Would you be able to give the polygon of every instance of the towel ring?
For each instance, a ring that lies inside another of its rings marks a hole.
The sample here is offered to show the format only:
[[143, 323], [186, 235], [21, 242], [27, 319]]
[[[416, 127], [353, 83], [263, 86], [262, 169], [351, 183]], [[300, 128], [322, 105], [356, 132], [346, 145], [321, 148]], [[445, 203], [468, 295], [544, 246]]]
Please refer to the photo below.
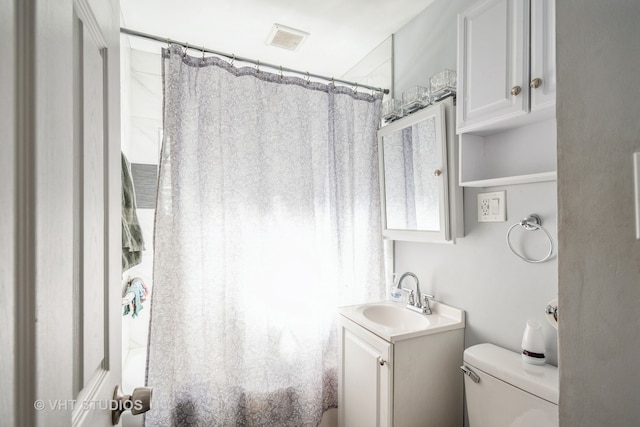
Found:
[[[546, 261], [551, 257], [553, 250], [553, 241], [549, 232], [543, 227], [541, 218], [536, 214], [532, 214], [527, 217], [512, 225], [508, 230], [506, 236], [506, 241], [509, 248], [514, 255], [529, 263], [540, 263]], [[548, 253], [542, 258], [537, 260], [528, 258], [525, 256], [515, 251], [512, 246], [510, 240], [511, 231], [517, 226], [521, 226], [527, 231], [534, 231], [540, 229], [545, 233], [550, 242]]]

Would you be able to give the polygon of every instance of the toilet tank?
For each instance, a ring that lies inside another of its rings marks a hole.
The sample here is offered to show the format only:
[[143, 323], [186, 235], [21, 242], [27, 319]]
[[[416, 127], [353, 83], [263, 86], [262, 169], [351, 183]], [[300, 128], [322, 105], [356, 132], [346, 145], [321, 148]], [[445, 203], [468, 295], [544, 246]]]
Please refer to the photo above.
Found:
[[555, 427], [559, 426], [558, 415], [558, 369], [550, 365], [538, 366], [524, 363], [520, 354], [486, 343], [470, 347], [464, 351], [465, 388], [465, 395], [470, 427]]

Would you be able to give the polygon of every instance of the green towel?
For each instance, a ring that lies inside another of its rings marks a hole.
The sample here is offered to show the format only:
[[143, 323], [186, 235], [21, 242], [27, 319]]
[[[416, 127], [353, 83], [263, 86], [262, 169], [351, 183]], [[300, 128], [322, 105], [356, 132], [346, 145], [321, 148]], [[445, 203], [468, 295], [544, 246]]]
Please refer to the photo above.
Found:
[[129, 163], [123, 153], [121, 153], [122, 163], [122, 171], [121, 175], [122, 179], [122, 270], [125, 271], [140, 263], [142, 258], [142, 251], [145, 249], [142, 231], [138, 221], [136, 210], [135, 194], [133, 182]]

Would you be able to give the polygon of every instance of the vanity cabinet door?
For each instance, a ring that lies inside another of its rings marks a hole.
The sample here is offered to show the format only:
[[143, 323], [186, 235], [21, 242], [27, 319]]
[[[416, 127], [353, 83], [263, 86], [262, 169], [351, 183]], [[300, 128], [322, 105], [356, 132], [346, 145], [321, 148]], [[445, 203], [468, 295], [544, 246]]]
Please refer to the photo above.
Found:
[[478, 3], [458, 17], [458, 133], [488, 122], [526, 114], [529, 106], [529, 8], [527, 0], [487, 0]]
[[339, 323], [340, 338], [339, 389], [339, 395], [338, 414], [340, 427], [374, 426], [381, 427], [391, 427], [392, 401], [392, 357], [391, 344], [379, 338], [373, 334], [341, 316]]

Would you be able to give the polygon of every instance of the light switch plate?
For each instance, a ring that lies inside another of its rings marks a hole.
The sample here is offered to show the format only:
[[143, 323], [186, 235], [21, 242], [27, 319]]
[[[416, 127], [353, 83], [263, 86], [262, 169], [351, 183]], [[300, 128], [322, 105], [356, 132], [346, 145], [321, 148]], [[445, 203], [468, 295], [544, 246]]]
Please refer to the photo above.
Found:
[[481, 193], [477, 194], [478, 222], [506, 222], [506, 191], [499, 191], [501, 192]]

